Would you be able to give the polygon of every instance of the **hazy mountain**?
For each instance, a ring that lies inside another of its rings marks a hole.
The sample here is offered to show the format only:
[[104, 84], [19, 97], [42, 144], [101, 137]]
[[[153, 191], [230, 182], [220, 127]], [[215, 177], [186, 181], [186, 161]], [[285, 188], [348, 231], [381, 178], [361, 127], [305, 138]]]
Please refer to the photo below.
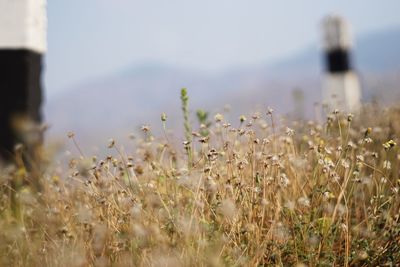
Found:
[[[297, 54], [273, 65], [262, 65], [228, 71], [219, 75], [211, 75], [188, 69], [179, 69], [155, 63], [137, 65], [110, 76], [74, 87], [63, 94], [48, 100], [46, 109], [47, 119], [52, 126], [51, 134], [59, 135], [71, 130], [77, 132], [82, 138], [94, 141], [104, 140], [108, 137], [127, 134], [143, 122], [158, 126], [160, 112], [168, 112], [170, 123], [175, 124], [181, 121], [179, 92], [182, 87], [189, 87], [190, 101], [192, 110], [202, 108], [215, 112], [222, 109], [225, 104], [231, 104], [235, 113], [231, 113], [233, 118], [242, 112], [251, 113], [257, 105], [264, 107], [270, 105], [282, 113], [291, 112], [293, 108], [292, 92], [293, 88], [301, 88], [305, 96], [305, 114], [312, 114], [312, 104], [320, 99], [320, 76], [323, 63], [321, 53], [316, 46], [312, 46]], [[386, 101], [396, 99], [399, 95], [398, 86], [400, 70], [400, 29], [393, 29], [357, 38], [356, 47], [353, 54], [357, 71], [361, 74], [365, 100], [369, 99], [374, 95]]]
[[400, 53], [399, 49], [400, 45], [400, 29], [391, 29], [389, 30], [380, 32], [362, 37], [358, 40], [357, 45], [357, 49], [355, 52], [357, 63], [357, 65], [361, 71], [368, 72], [389, 72], [400, 69]]

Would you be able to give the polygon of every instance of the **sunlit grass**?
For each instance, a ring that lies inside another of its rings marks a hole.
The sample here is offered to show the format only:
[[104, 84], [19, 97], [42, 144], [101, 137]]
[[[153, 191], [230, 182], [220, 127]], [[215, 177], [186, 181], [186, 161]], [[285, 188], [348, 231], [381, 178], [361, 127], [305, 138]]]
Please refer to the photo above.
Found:
[[385, 109], [367, 106], [361, 114], [353, 116], [339, 112], [330, 113], [324, 123], [282, 120], [270, 109], [241, 117], [230, 123], [225, 120], [223, 114], [211, 114], [211, 120], [204, 111], [198, 112], [200, 123], [189, 125], [188, 108], [183, 106], [185, 128], [184, 141], [167, 133], [168, 121], [166, 113], [161, 116], [164, 134], [158, 137], [152, 135], [150, 125], [142, 127], [142, 137], [136, 139], [136, 150], [132, 152], [123, 149], [116, 140], [110, 140], [108, 147], [110, 156], [100, 159], [84, 156], [72, 132], [68, 135], [76, 145], [78, 153], [69, 163], [68, 171], [50, 164], [41, 178], [42, 190], [38, 194], [22, 182], [31, 176], [23, 167], [1, 169], [0, 230], [0, 266], [280, 266], [393, 266], [400, 261], [399, 174], [400, 158], [398, 146], [400, 130], [400, 110], [395, 108]]

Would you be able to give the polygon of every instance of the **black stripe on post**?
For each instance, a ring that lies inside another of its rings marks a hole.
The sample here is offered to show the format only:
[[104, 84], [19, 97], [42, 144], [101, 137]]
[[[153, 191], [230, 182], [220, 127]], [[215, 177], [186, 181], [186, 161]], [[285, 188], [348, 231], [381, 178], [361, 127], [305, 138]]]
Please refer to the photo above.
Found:
[[42, 54], [25, 49], [0, 49], [0, 156], [4, 159], [11, 159], [14, 147], [17, 143], [22, 142], [13, 126], [12, 118], [16, 116], [24, 116], [34, 122], [40, 123], [42, 119], [41, 111], [42, 93], [41, 79], [42, 65]]
[[331, 50], [326, 52], [326, 70], [330, 73], [346, 72], [352, 69], [352, 67], [350, 61], [350, 55], [349, 51], [344, 49], [339, 48], [337, 49]]

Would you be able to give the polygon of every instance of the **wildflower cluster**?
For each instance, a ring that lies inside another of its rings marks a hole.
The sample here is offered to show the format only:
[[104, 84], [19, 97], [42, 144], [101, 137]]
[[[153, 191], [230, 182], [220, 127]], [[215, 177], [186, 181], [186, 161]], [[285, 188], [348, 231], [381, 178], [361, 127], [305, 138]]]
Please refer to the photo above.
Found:
[[[222, 114], [212, 114], [213, 122], [208, 120], [208, 113], [200, 110], [196, 113], [200, 123], [197, 128], [190, 123], [187, 91], [182, 89], [182, 109], [184, 113], [185, 141], [181, 144], [165, 131], [162, 137], [152, 137], [149, 125], [142, 126], [144, 137], [135, 138], [135, 150], [124, 149], [112, 138], [105, 147], [109, 155], [103, 158], [87, 157], [79, 150], [79, 155], [71, 156], [67, 169], [54, 163], [42, 176], [43, 191], [36, 193], [22, 181], [30, 179], [30, 173], [24, 167], [1, 169], [0, 228], [0, 266], [127, 266], [314, 266], [318, 265], [393, 266], [400, 261], [400, 240], [399, 151], [397, 145], [400, 129], [395, 127], [390, 118], [400, 118], [400, 110], [388, 109], [370, 118], [367, 111], [360, 117], [334, 112], [323, 125], [315, 122], [287, 122], [276, 116], [272, 109], [248, 116], [243, 115], [230, 124]], [[162, 113], [161, 122], [166, 128], [167, 115]], [[70, 132], [69, 137], [76, 143], [75, 135]]]

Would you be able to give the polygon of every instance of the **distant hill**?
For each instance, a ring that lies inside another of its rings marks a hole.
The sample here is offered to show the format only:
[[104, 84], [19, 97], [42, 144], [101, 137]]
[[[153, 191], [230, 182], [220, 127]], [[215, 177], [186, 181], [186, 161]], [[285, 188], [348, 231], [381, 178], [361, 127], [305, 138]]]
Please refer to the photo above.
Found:
[[[400, 70], [400, 52], [399, 48], [400, 42], [400, 29], [388, 29], [388, 30], [372, 33], [367, 35], [359, 36], [356, 40], [355, 47], [352, 52], [352, 56], [355, 69], [361, 73], [385, 73]], [[296, 54], [283, 59], [276, 63], [271, 65], [264, 66], [264, 70], [268, 70], [270, 75], [280, 77], [287, 74], [293, 75], [296, 77], [307, 75], [317, 75], [321, 73], [323, 63], [322, 50], [315, 45], [313, 45]]]
[[400, 69], [400, 29], [391, 29], [360, 37], [357, 43], [357, 49], [355, 53], [357, 65], [362, 72], [390, 72]]
[[[143, 123], [159, 124], [159, 114], [166, 111], [170, 117], [170, 123], [177, 124], [181, 120], [179, 94], [180, 88], [185, 87], [189, 89], [192, 110], [203, 108], [213, 112], [220, 111], [225, 104], [232, 104], [236, 113], [230, 114], [233, 118], [242, 112], [250, 113], [258, 105], [265, 108], [268, 104], [283, 114], [293, 111], [292, 90], [300, 87], [305, 93], [305, 113], [312, 116], [312, 104], [320, 99], [320, 85], [322, 62], [321, 51], [314, 45], [297, 54], [273, 65], [262, 65], [228, 71], [220, 75], [208, 75], [191, 69], [179, 69], [155, 63], [131, 66], [117, 74], [71, 88], [63, 94], [48, 100], [46, 111], [47, 120], [53, 127], [50, 133], [54, 136], [66, 133], [71, 130], [77, 132], [82, 138], [94, 141], [103, 140], [111, 136], [126, 135]], [[358, 37], [354, 57], [357, 71], [361, 74], [365, 101], [375, 96], [384, 101], [392, 101], [399, 98], [400, 51], [400, 29], [392, 29]]]

